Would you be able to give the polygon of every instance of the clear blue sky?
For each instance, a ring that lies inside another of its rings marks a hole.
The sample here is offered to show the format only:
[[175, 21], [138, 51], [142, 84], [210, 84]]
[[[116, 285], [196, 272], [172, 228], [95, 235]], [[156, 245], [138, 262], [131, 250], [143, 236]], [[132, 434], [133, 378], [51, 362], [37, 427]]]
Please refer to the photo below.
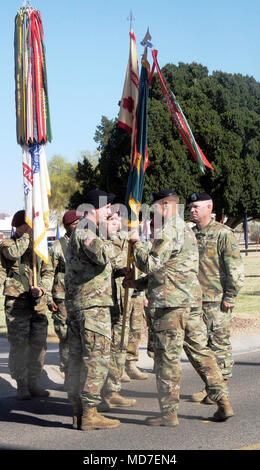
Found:
[[[53, 136], [53, 142], [45, 147], [48, 161], [55, 153], [61, 155], [71, 162], [77, 162], [82, 150], [94, 151], [96, 147], [93, 137], [103, 115], [113, 119], [118, 113], [118, 102], [121, 98], [129, 52], [129, 22], [127, 18], [132, 9], [135, 19], [133, 24], [137, 42], [137, 52], [140, 59], [143, 49], [140, 44], [149, 25], [153, 45], [158, 51], [158, 65], [198, 62], [207, 67], [210, 74], [215, 70], [252, 76], [260, 82], [260, 63], [259, 59], [260, 43], [260, 0], [130, 0], [33, 0], [30, 4], [41, 11], [45, 40], [51, 121]], [[0, 121], [1, 151], [0, 212], [13, 213], [23, 207], [22, 170], [22, 152], [16, 141], [14, 63], [13, 37], [14, 33], [14, 19], [19, 7], [23, 6], [23, 0], [2, 0], [0, 22], [0, 62], [1, 66], [0, 85]]]

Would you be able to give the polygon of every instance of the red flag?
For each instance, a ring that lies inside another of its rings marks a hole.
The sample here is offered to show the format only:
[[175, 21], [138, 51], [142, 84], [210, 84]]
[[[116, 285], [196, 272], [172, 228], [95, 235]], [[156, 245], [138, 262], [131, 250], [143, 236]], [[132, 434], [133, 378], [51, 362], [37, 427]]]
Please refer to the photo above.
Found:
[[118, 125], [132, 134], [134, 131], [134, 124], [137, 105], [138, 100], [139, 80], [139, 72], [137, 55], [136, 50], [136, 41], [134, 33], [131, 27], [130, 34], [130, 48], [129, 59], [125, 79], [124, 87], [121, 102], [118, 120]]

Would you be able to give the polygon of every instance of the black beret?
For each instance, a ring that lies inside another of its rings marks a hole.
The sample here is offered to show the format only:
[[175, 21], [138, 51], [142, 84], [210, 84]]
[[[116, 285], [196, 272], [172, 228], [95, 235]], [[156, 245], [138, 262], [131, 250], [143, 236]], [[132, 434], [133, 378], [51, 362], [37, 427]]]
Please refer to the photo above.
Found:
[[205, 201], [213, 199], [211, 197], [211, 196], [204, 192], [200, 192], [202, 193], [192, 193], [188, 198], [188, 203], [190, 203], [200, 201]]
[[98, 209], [110, 203], [112, 203], [116, 196], [112, 193], [108, 193], [102, 190], [96, 189], [88, 192], [85, 198], [85, 203], [90, 204], [96, 208], [94, 209]]
[[75, 220], [77, 220], [81, 218], [83, 214], [81, 214], [76, 210], [69, 210], [63, 215], [63, 219], [62, 220], [64, 225], [68, 225], [72, 224]]
[[154, 192], [150, 193], [150, 198], [151, 202], [155, 202], [161, 199], [171, 196], [177, 196], [177, 193], [172, 189], [163, 189], [158, 192]]
[[25, 220], [25, 210], [21, 210], [17, 212], [16, 212], [13, 217], [11, 225], [14, 227], [18, 227], [26, 223]]

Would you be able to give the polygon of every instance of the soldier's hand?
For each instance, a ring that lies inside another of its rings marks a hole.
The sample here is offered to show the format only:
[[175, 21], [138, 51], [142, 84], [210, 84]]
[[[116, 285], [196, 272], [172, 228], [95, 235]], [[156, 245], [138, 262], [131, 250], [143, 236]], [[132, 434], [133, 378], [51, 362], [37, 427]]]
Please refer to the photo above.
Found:
[[126, 280], [134, 280], [135, 274], [134, 269], [129, 269], [129, 270], [126, 268], [124, 268], [124, 275]]
[[31, 293], [34, 298], [38, 298], [42, 296], [43, 294], [43, 293], [42, 289], [37, 286], [32, 286], [31, 289]]
[[221, 311], [224, 312], [228, 312], [230, 308], [231, 312], [234, 307], [234, 303], [228, 302], [224, 300], [223, 300], [221, 304]]
[[138, 241], [140, 241], [139, 232], [139, 228], [131, 228], [131, 234], [130, 239], [132, 243], [134, 243]]
[[53, 301], [51, 304], [48, 304], [48, 307], [51, 312], [55, 312], [59, 309], [58, 308], [57, 304]]
[[136, 289], [137, 287], [137, 282], [133, 279], [128, 279], [126, 278], [124, 279], [122, 284], [124, 288], [131, 288]]
[[126, 267], [122, 267], [124, 268], [120, 268], [119, 271], [121, 276], [127, 276], [128, 272], [129, 272]]

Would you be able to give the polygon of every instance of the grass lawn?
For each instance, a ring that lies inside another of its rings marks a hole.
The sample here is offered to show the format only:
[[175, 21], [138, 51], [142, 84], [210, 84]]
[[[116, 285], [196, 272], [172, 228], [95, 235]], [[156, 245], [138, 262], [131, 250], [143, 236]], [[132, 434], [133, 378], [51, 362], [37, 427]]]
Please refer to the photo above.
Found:
[[[233, 311], [233, 316], [239, 317], [245, 319], [260, 318], [260, 251], [255, 252], [249, 252], [247, 257], [243, 254], [242, 254], [244, 262], [245, 272], [245, 282], [237, 298], [236, 305]], [[6, 327], [5, 318], [3, 310], [3, 297], [0, 296], [0, 336], [6, 336]], [[57, 341], [57, 337], [54, 331], [53, 322], [51, 318], [51, 314], [49, 311], [48, 315], [49, 325], [48, 332], [50, 341]]]
[[260, 252], [258, 251], [256, 252], [249, 252], [247, 257], [246, 255], [242, 254], [244, 262], [245, 276], [245, 280], [244, 285], [238, 295], [235, 308], [233, 311], [233, 315], [240, 317], [247, 318], [260, 318]]

